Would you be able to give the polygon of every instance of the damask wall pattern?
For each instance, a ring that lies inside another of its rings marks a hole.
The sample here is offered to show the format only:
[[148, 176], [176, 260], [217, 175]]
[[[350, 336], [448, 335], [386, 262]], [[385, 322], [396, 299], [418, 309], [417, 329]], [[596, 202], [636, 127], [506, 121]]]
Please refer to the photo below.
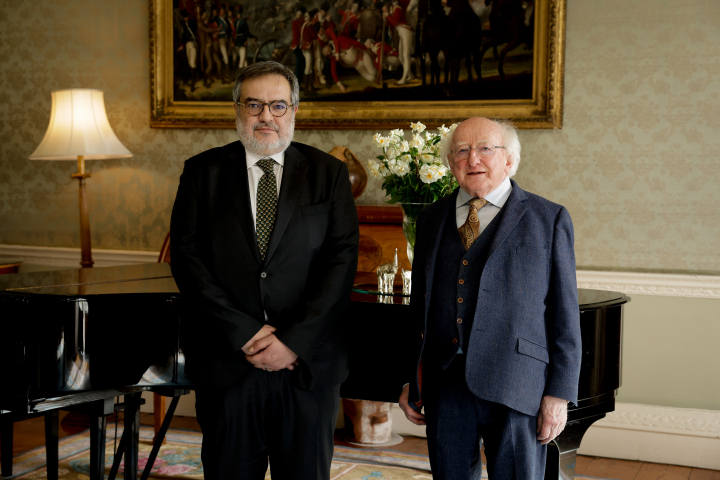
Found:
[[[668, 0], [568, 0], [564, 129], [520, 132], [524, 155], [516, 179], [522, 187], [566, 206], [575, 221], [577, 265], [590, 268], [720, 273], [720, 70], [720, 2], [713, 0], [672, 1]], [[148, 4], [146, 0], [0, 0], [0, 244], [78, 247], [77, 183], [68, 177], [77, 170], [74, 162], [26, 160], [41, 140], [49, 122], [51, 90], [76, 87], [103, 89], [109, 120], [120, 140], [135, 154], [131, 159], [87, 162], [93, 248], [158, 251], [169, 226], [169, 217], [183, 161], [195, 153], [236, 140], [235, 132], [227, 130], [170, 130], [149, 128]], [[370, 142], [373, 131], [298, 131], [295, 139], [329, 151], [334, 145], [347, 145], [363, 161], [378, 154]], [[382, 202], [379, 184], [372, 181], [358, 203], [375, 204]]]

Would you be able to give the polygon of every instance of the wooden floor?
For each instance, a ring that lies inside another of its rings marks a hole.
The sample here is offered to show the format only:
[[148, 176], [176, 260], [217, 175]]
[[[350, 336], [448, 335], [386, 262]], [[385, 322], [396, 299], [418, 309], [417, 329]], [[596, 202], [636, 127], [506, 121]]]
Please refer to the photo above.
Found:
[[[583, 456], [578, 456], [576, 470], [576, 474], [594, 477], [625, 480], [720, 480], [720, 471], [651, 463]], [[14, 424], [14, 433], [13, 454], [16, 455], [44, 445], [44, 418], [39, 417]], [[83, 416], [60, 411], [60, 438], [75, 434], [87, 428]], [[428, 455], [427, 442], [424, 438], [406, 437], [402, 443], [388, 448], [398, 451]], [[174, 417], [171, 424], [172, 428], [186, 429], [200, 431], [195, 417]], [[141, 424], [153, 425], [153, 415], [144, 413], [141, 416]], [[351, 446], [336, 435], [336, 445]], [[114, 421], [114, 417], [110, 417], [110, 421]]]

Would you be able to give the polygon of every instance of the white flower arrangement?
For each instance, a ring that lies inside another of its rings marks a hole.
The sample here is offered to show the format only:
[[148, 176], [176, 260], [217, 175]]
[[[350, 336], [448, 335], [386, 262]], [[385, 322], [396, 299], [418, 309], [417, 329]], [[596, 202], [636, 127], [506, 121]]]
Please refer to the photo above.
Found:
[[412, 263], [416, 234], [415, 219], [424, 206], [448, 195], [457, 187], [457, 182], [440, 156], [444, 144], [458, 124], [447, 127], [443, 124], [435, 133], [428, 131], [424, 123], [411, 123], [412, 135], [408, 141], [404, 137], [405, 132], [401, 129], [392, 130], [387, 138], [378, 133], [373, 136], [373, 143], [382, 150], [382, 154], [368, 161], [368, 171], [371, 177], [383, 180], [382, 188], [390, 198], [387, 202], [392, 204], [400, 203], [404, 214], [403, 231], [408, 243], [407, 257]]
[[439, 156], [443, 144], [448, 138], [450, 133], [456, 129], [457, 123], [445, 128], [444, 124], [435, 132], [430, 132], [423, 123], [411, 123], [412, 135], [410, 140], [405, 140], [403, 129], [392, 130], [386, 138], [377, 132], [373, 137], [373, 142], [378, 148], [382, 148], [382, 154], [373, 159], [368, 160], [368, 170], [371, 177], [383, 179], [382, 189], [391, 197], [388, 203], [431, 203], [451, 193], [457, 185], [448, 167]]

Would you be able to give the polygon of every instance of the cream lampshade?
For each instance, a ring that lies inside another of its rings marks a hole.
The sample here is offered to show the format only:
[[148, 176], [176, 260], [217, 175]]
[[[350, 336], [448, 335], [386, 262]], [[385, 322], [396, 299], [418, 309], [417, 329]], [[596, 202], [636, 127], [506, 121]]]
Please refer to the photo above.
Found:
[[85, 172], [84, 160], [123, 158], [131, 157], [132, 153], [125, 148], [114, 133], [107, 118], [102, 91], [93, 89], [71, 89], [52, 92], [52, 105], [51, 116], [48, 128], [39, 146], [30, 156], [30, 160], [78, 160], [78, 173], [71, 176], [79, 181], [80, 196], [81, 266], [91, 268], [93, 264], [91, 252], [89, 222], [85, 186], [85, 179], [92, 175]]

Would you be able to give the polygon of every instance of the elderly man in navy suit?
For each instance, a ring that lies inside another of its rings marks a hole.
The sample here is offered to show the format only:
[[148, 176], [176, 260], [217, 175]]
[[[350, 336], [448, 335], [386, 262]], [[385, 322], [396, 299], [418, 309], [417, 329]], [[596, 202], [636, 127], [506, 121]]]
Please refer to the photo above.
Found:
[[452, 480], [481, 478], [480, 442], [484, 442], [489, 479], [544, 479], [546, 445], [564, 429], [568, 402], [576, 402], [581, 356], [581, 343], [574, 254], [574, 235], [570, 216], [565, 208], [521, 189], [510, 177], [518, 170], [521, 148], [515, 128], [508, 123], [473, 117], [461, 123], [444, 146], [448, 162], [460, 186], [452, 195], [425, 208], [417, 220], [417, 239], [412, 276], [413, 337], [418, 341], [417, 364], [398, 401], [410, 422], [426, 426], [433, 478]]

